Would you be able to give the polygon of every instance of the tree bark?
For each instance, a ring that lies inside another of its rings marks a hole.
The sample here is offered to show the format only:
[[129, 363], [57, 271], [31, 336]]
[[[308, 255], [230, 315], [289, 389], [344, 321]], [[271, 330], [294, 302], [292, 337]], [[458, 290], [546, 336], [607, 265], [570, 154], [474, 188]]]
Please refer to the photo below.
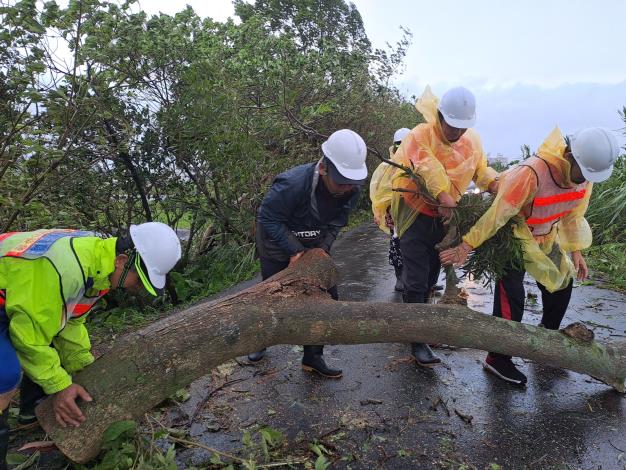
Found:
[[559, 332], [495, 318], [458, 305], [381, 303], [332, 301], [325, 290], [336, 284], [336, 271], [332, 260], [320, 250], [310, 250], [299, 262], [260, 284], [229, 297], [196, 305], [175, 313], [141, 330], [117, 339], [108, 352], [74, 377], [75, 382], [84, 385], [95, 400], [91, 403], [80, 403], [87, 419], [78, 429], [57, 427], [49, 398], [36, 409], [40, 423], [62, 452], [76, 462], [85, 463], [97, 456], [101, 446], [103, 432], [114, 422], [126, 419], [137, 419], [179, 389], [229, 359], [276, 344], [357, 344], [387, 342], [435, 342], [519, 356], [594, 376], [623, 393], [626, 374], [626, 343], [605, 344], [578, 340]]

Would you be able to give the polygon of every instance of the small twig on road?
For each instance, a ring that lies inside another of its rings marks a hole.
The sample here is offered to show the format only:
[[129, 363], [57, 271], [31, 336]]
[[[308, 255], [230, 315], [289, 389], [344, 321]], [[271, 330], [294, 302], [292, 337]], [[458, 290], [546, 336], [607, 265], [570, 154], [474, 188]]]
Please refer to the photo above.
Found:
[[258, 364], [247, 363], [239, 361], [236, 357], [234, 360], [240, 367], [256, 367], [257, 365]]
[[368, 399], [370, 398], [363, 400], [360, 401], [360, 405], [362, 406], [371, 405], [378, 405], [383, 404], [383, 401], [382, 400], [374, 399]]
[[234, 461], [242, 463], [245, 460], [232, 454], [227, 453], [205, 445], [196, 441], [192, 441], [175, 437], [170, 435], [169, 438], [171, 440], [188, 446], [192, 446], [201, 448], [208, 451], [228, 458]]
[[341, 426], [340, 426], [325, 433], [319, 436], [318, 435], [318, 440], [322, 440], [324, 438], [337, 432], [341, 430]]
[[447, 403], [440, 397], [442, 396], [438, 396], [433, 402], [431, 406], [432, 409], [436, 411], [438, 407], [438, 405], [442, 405], [447, 416], [450, 418], [451, 414], [447, 406]]
[[626, 452], [626, 451], [623, 450], [614, 445], [610, 440], [608, 440], [609, 444], [615, 449], [621, 452]]
[[236, 383], [242, 382], [250, 378], [240, 378], [238, 379], [234, 379], [226, 382], [220, 386], [211, 391], [208, 395], [199, 402], [194, 412], [191, 416], [189, 420], [189, 426], [194, 422], [201, 410], [206, 404], [216, 393], [225, 388]]
[[455, 408], [454, 411], [463, 421], [470, 425], [472, 425], [472, 422], [474, 418], [472, 415], [465, 414]]

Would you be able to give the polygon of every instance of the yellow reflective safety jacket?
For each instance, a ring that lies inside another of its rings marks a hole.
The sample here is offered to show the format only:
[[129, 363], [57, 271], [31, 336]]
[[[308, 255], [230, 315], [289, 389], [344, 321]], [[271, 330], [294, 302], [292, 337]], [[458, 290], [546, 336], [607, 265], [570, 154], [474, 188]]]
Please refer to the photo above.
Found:
[[23, 369], [30, 378], [41, 386], [46, 394], [56, 393], [72, 384], [71, 374], [93, 362], [89, 337], [84, 324], [87, 313], [92, 306], [110, 287], [109, 277], [114, 270], [116, 238], [102, 239], [90, 233], [59, 229], [0, 234], [0, 307], [5, 309], [9, 322], [9, 335]]

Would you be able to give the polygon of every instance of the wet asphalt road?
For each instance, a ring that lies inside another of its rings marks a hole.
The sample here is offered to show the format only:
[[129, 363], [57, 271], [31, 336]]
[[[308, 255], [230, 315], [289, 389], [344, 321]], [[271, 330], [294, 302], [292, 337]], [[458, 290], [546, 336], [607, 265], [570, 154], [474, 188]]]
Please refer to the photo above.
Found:
[[[517, 389], [486, 374], [481, 367], [485, 352], [466, 349], [437, 349], [445, 364], [432, 370], [419, 369], [410, 361], [408, 346], [400, 344], [378, 344], [370, 345], [325, 347], [327, 362], [345, 371], [341, 380], [325, 380], [300, 370], [301, 349], [296, 346], [271, 347], [265, 360], [254, 366], [241, 357], [190, 386], [191, 399], [172, 412], [172, 420], [193, 412], [209, 391], [213, 394], [189, 430], [191, 438], [212, 447], [235, 452], [241, 448], [242, 431], [261, 425], [271, 426], [287, 435], [286, 454], [306, 455], [309, 442], [321, 442], [331, 453], [332, 468], [490, 468], [497, 463], [501, 468], [626, 469], [626, 398], [587, 376], [519, 359], [515, 360], [530, 380], [527, 389]], [[400, 296], [393, 292], [394, 274], [387, 262], [388, 237], [369, 223], [346, 234], [334, 247], [334, 256], [340, 272], [339, 294], [342, 299], [357, 301], [401, 302]], [[626, 340], [626, 295], [590, 286], [576, 287], [564, 324], [584, 320], [600, 339]], [[489, 289], [465, 280], [464, 285], [470, 294], [469, 307], [490, 314], [492, 296]], [[178, 451], [180, 465], [206, 465], [209, 453], [190, 449]], [[528, 300], [524, 321], [537, 325], [541, 316], [539, 303]], [[527, 279], [526, 290], [541, 297], [535, 284]]]

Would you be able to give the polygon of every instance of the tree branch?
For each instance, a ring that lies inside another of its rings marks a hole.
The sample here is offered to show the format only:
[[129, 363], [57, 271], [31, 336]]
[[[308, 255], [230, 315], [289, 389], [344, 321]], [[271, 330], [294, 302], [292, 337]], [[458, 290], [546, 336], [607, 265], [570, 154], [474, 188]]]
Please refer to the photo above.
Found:
[[437, 342], [519, 356], [594, 376], [623, 392], [626, 373], [626, 344], [585, 342], [558, 332], [493, 317], [459, 306], [424, 304], [410, 304], [332, 301], [325, 290], [336, 284], [336, 271], [332, 260], [320, 250], [310, 250], [297, 263], [265, 281], [238, 294], [215, 301], [202, 303], [173, 314], [141, 330], [117, 339], [111, 349], [90, 366], [74, 376], [75, 382], [85, 386], [94, 399], [92, 403], [80, 403], [87, 420], [78, 428], [61, 428], [56, 424], [50, 398], [36, 409], [40, 423], [62, 452], [77, 462], [86, 463], [98, 454], [105, 429], [114, 421], [141, 418], [143, 414], [179, 389], [229, 359], [277, 344], [358, 344], [388, 342]]

